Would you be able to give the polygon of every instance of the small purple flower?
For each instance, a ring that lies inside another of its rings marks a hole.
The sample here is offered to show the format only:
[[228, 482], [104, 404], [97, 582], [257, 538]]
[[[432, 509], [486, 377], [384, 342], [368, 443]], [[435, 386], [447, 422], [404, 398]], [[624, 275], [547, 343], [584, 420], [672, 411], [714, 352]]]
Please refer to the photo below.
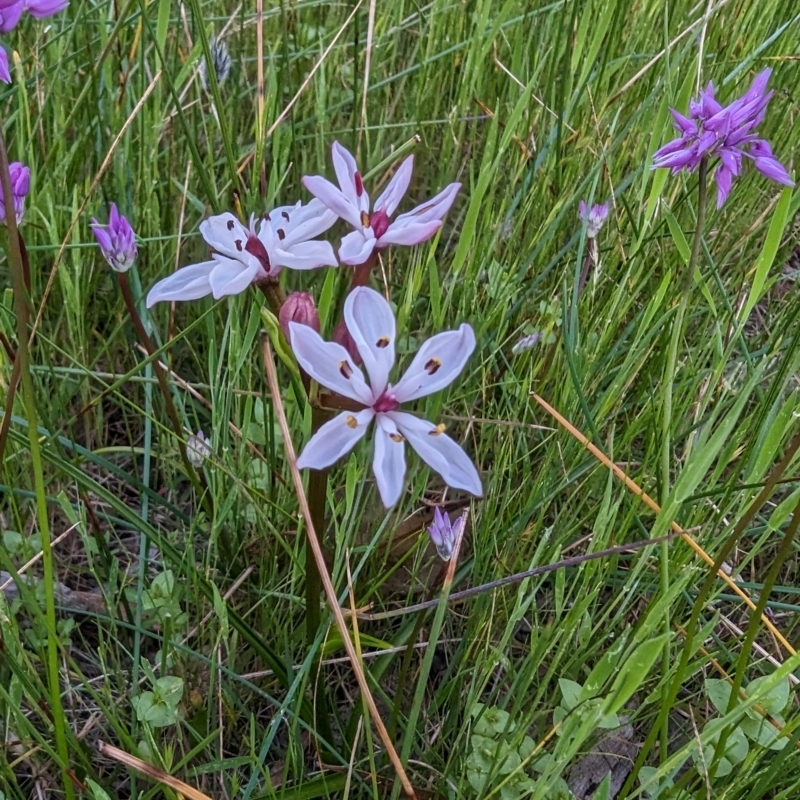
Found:
[[410, 246], [421, 243], [431, 238], [441, 226], [443, 218], [449, 210], [461, 185], [454, 182], [428, 202], [389, 221], [409, 187], [413, 166], [413, 155], [406, 158], [399, 167], [383, 192], [374, 203], [374, 208], [370, 213], [370, 198], [364, 187], [361, 174], [351, 153], [335, 141], [332, 148], [332, 157], [339, 188], [321, 176], [305, 176], [302, 181], [306, 188], [329, 208], [356, 229], [344, 237], [338, 252], [341, 263], [354, 266], [365, 263], [376, 249], [382, 249], [394, 244]]
[[437, 506], [434, 512], [434, 519], [432, 523], [427, 529], [439, 556], [445, 561], [449, 561], [452, 556], [457, 539], [463, 527], [465, 518], [463, 514], [451, 522], [450, 516], [446, 514]]
[[766, 90], [771, 71], [768, 67], [759, 74], [745, 94], [725, 107], [716, 100], [713, 84], [709, 83], [698, 99], [690, 102], [688, 119], [674, 109], [670, 109], [676, 130], [680, 133], [680, 137], [666, 144], [654, 154], [653, 168], [668, 168], [675, 174], [684, 169], [694, 171], [704, 158], [719, 157], [719, 163], [714, 174], [717, 190], [717, 209], [723, 205], [731, 190], [733, 178], [740, 176], [744, 158], [751, 158], [756, 169], [771, 180], [789, 186], [795, 186], [787, 171], [774, 155], [768, 143], [757, 135], [755, 129], [765, 119], [767, 106], [774, 93]]
[[579, 204], [579, 217], [587, 226], [587, 237], [594, 240], [607, 219], [609, 211], [609, 202], [593, 205], [590, 210], [582, 199]]
[[91, 226], [96, 239], [106, 260], [113, 269], [118, 272], [127, 272], [133, 264], [138, 254], [133, 228], [125, 217], [119, 214], [115, 203], [111, 203], [108, 226], [103, 226], [93, 218]]
[[40, 19], [52, 16], [66, 9], [69, 4], [69, 0], [26, 0], [26, 8], [33, 17]]
[[444, 427], [399, 410], [401, 404], [429, 395], [451, 384], [462, 371], [475, 346], [475, 335], [469, 324], [462, 324], [459, 329], [438, 334], [423, 343], [402, 378], [394, 386], [388, 382], [395, 358], [396, 327], [394, 314], [387, 301], [377, 291], [362, 286], [355, 289], [346, 297], [343, 316], [370, 380], [369, 386], [362, 372], [342, 345], [325, 341], [311, 327], [289, 322], [290, 342], [298, 362], [305, 372], [318, 383], [363, 406], [361, 411], [344, 411], [323, 425], [308, 442], [297, 460], [297, 468], [325, 469], [350, 451], [366, 433], [371, 421], [375, 421], [373, 469], [381, 499], [387, 508], [395, 504], [401, 496], [406, 473], [405, 442], [409, 443], [423, 461], [442, 476], [448, 485], [481, 496], [482, 486], [477, 470], [459, 444], [444, 433]]
[[533, 333], [522, 338], [515, 343], [512, 347], [512, 353], [516, 355], [533, 348], [541, 340], [541, 335], [538, 331]]
[[206, 459], [210, 458], [211, 454], [211, 441], [210, 437], [206, 437], [201, 428], [196, 434], [190, 435], [186, 448], [186, 455], [190, 463], [197, 468], [201, 467]]
[[0, 45], [0, 81], [7, 83], [11, 83], [11, 77], [9, 67], [8, 56], [4, 48]]
[[[23, 218], [25, 209], [25, 200], [30, 188], [30, 171], [28, 167], [19, 162], [12, 162], [9, 166], [14, 208], [16, 221], [19, 226]], [[6, 221], [6, 204], [0, 187], [0, 220]]]

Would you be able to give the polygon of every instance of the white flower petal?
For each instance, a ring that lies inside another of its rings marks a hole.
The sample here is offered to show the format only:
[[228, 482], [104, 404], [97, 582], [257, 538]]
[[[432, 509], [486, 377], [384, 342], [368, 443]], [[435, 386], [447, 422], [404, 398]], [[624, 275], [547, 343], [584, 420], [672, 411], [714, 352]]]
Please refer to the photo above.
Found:
[[329, 242], [321, 241], [304, 241], [293, 244], [290, 249], [276, 248], [272, 254], [271, 263], [273, 268], [277, 266], [300, 270], [307, 270], [325, 266], [337, 267], [338, 265], [332, 246]]
[[219, 299], [224, 296], [239, 294], [249, 287], [258, 274], [259, 270], [257, 266], [245, 266], [242, 262], [220, 256], [215, 256], [216, 265], [210, 274], [209, 280], [214, 298]]
[[283, 248], [288, 249], [294, 244], [315, 238], [329, 229], [338, 219], [337, 214], [315, 197], [306, 205], [297, 207], [291, 211], [288, 225], [284, 226], [285, 238], [280, 242]]
[[346, 412], [341, 413], [326, 423], [318, 430], [307, 444], [297, 460], [297, 468], [302, 468], [325, 469], [351, 450], [355, 445], [365, 434], [368, 426], [374, 416], [374, 412], [370, 408], [356, 413]]
[[424, 462], [437, 472], [449, 486], [466, 490], [476, 496], [482, 496], [482, 488], [481, 481], [475, 466], [461, 447], [432, 423], [403, 412], [394, 411], [386, 414], [396, 425], [398, 429]]
[[378, 241], [378, 246], [382, 248], [391, 245], [413, 246], [428, 240], [441, 228], [441, 221], [431, 221], [423, 223], [417, 223], [406, 220], [401, 222], [399, 218], [390, 225]]
[[363, 228], [359, 208], [350, 202], [336, 186], [321, 176], [306, 176], [302, 178], [302, 182], [306, 189], [339, 217], [343, 219], [356, 229]]
[[391, 307], [378, 291], [362, 286], [354, 289], [347, 297], [344, 307], [344, 316], [347, 328], [356, 345], [370, 380], [370, 384], [374, 397], [378, 398], [386, 389], [389, 373], [394, 363], [395, 357], [396, 323]]
[[392, 393], [399, 403], [403, 403], [428, 395], [449, 385], [461, 372], [475, 347], [475, 335], [470, 325], [463, 323], [457, 331], [446, 331], [432, 337], [423, 343], [403, 377], [392, 389]]
[[[199, 227], [201, 234], [210, 247], [219, 253], [238, 260], [250, 233], [233, 214], [227, 212], [222, 214], [212, 216], [200, 223]], [[234, 245], [236, 240], [240, 240], [241, 250]]]
[[332, 149], [332, 160], [339, 185], [344, 196], [357, 210], [360, 216], [362, 211], [369, 212], [369, 197], [363, 186], [356, 162], [351, 153], [338, 142], [334, 142]]
[[210, 272], [217, 266], [217, 261], [210, 261], [181, 268], [171, 275], [155, 284], [148, 293], [146, 300], [146, 305], [149, 309], [158, 302], [195, 300], [209, 295], [212, 291], [209, 279]]
[[367, 385], [360, 369], [356, 366], [344, 347], [334, 342], [325, 342], [318, 333], [308, 326], [291, 321], [289, 325], [291, 345], [298, 362], [307, 374], [323, 386], [344, 396], [371, 407], [374, 401], [373, 394]]
[[451, 183], [443, 191], [427, 202], [397, 217], [397, 222], [403, 221], [423, 223], [442, 219], [450, 209], [461, 186], [461, 183]]
[[364, 263], [371, 255], [377, 243], [371, 228], [364, 230], [356, 230], [348, 234], [343, 238], [339, 251], [339, 259], [343, 264], [356, 266]]
[[374, 447], [373, 468], [378, 489], [384, 506], [388, 508], [394, 505], [398, 501], [403, 489], [406, 470], [404, 439], [398, 432], [394, 422], [383, 414], [378, 414], [376, 420], [376, 427], [374, 439]]
[[384, 191], [375, 202], [374, 207], [374, 211], [383, 210], [389, 218], [394, 213], [408, 188], [412, 174], [414, 157], [411, 155], [405, 159], [392, 178]]

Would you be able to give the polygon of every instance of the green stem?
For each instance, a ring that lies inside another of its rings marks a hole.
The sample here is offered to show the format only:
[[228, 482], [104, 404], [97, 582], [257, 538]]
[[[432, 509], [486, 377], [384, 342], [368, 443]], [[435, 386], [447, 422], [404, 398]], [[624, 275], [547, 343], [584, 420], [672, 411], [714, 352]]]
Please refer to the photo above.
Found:
[[[683, 336], [687, 309], [694, 283], [694, 277], [702, 239], [707, 207], [707, 160], [703, 158], [699, 166], [697, 220], [690, 256], [683, 278], [679, 305], [673, 322], [667, 363], [664, 374], [664, 385], [662, 427], [661, 472], [661, 507], [666, 507], [671, 489], [671, 471], [673, 460], [671, 437], [674, 383], [677, 371], [678, 353]], [[669, 561], [669, 542], [663, 542], [660, 546], [660, 583], [662, 596], [666, 596], [670, 584]], [[659, 744], [660, 757], [662, 761], [667, 759], [668, 731], [669, 718], [665, 715], [661, 721], [661, 734]], [[662, 674], [668, 674], [670, 665], [670, 644], [666, 643], [662, 655]], [[667, 606], [664, 616], [664, 631], [668, 634], [671, 630], [670, 610]], [[670, 687], [666, 684], [661, 695], [665, 704], [669, 695]]]
[[43, 469], [38, 432], [34, 390], [30, 367], [28, 336], [29, 307], [22, 245], [14, 214], [13, 194], [7, 153], [3, 136], [0, 129], [0, 184], [5, 202], [7, 227], [9, 232], [8, 259], [11, 268], [18, 340], [17, 360], [19, 365], [23, 402], [25, 408], [36, 499], [37, 517], [41, 538], [45, 599], [45, 615], [47, 627], [47, 662], [48, 686], [56, 747], [59, 759], [65, 796], [68, 800], [74, 800], [75, 794], [69, 771], [69, 752], [60, 693], [59, 658], [60, 647], [57, 634], [54, 591], [55, 579]]
[[[152, 363], [161, 392], [163, 396], [167, 412], [178, 441], [179, 451], [186, 474], [204, 505], [209, 518], [213, 520], [213, 507], [210, 494], [202, 473], [194, 468], [188, 458], [186, 451], [185, 435], [173, 400], [164, 369], [157, 358], [153, 358]], [[125, 273], [117, 273], [118, 281], [126, 307], [137, 334], [148, 355], [152, 357], [157, 349], [144, 327], [134, 301]]]

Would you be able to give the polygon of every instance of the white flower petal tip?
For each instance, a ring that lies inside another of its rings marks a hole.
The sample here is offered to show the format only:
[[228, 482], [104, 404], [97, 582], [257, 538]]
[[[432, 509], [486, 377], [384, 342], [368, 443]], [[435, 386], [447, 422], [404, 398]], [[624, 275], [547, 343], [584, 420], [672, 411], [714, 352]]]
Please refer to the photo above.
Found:
[[390, 305], [379, 293], [367, 287], [357, 287], [347, 297], [344, 309], [345, 322], [369, 376], [373, 397], [379, 397], [387, 387], [389, 374], [394, 364], [396, 331], [395, 319]]
[[156, 283], [149, 291], [146, 298], [146, 307], [150, 308], [157, 303], [162, 302], [183, 301], [199, 299], [212, 293], [210, 278], [211, 273], [218, 264], [215, 260], [185, 267]]

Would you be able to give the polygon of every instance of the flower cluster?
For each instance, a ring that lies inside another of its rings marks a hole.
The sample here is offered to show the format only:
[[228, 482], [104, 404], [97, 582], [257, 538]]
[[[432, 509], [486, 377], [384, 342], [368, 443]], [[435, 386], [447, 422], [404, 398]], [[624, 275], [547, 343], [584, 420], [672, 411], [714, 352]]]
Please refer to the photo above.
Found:
[[596, 239], [608, 216], [609, 210], [609, 201], [602, 204], [596, 204], [589, 208], [584, 200], [581, 200], [579, 204], [579, 217], [586, 225], [588, 239]]
[[[229, 213], [213, 216], [201, 223], [200, 232], [212, 251], [211, 260], [183, 268], [155, 285], [147, 295], [148, 308], [159, 302], [197, 299], [210, 294], [216, 299], [240, 293], [256, 282], [276, 278], [282, 269], [308, 270], [340, 263], [353, 266], [365, 263], [375, 251], [393, 245], [415, 245], [430, 239], [438, 230], [461, 185], [454, 182], [430, 201], [390, 221], [409, 186], [413, 167], [413, 155], [405, 159], [371, 209], [370, 202], [354, 157], [336, 141], [332, 149], [334, 169], [339, 184], [338, 188], [321, 176], [306, 176], [302, 182], [316, 198], [304, 205], [299, 201], [293, 206], [278, 207], [257, 220], [253, 215], [247, 228]], [[355, 229], [340, 242], [338, 262], [330, 243], [315, 239], [330, 228], [340, 217]]]
[[[52, 16], [64, 10], [69, 4], [69, 0], [0, 0], [0, 33], [9, 33], [19, 22], [23, 13], [27, 11], [32, 16], [39, 19]], [[4, 48], [0, 45], [0, 81], [7, 83], [11, 82], [7, 53]]]
[[717, 208], [721, 208], [730, 193], [733, 178], [740, 175], [744, 158], [750, 159], [757, 170], [773, 181], [789, 186], [795, 185], [787, 171], [774, 155], [768, 142], [757, 135], [756, 129], [765, 118], [767, 107], [774, 92], [765, 90], [772, 70], [766, 68], [756, 78], [746, 93], [725, 107], [715, 98], [715, 89], [711, 81], [697, 99], [690, 101], [688, 118], [674, 109], [670, 109], [679, 137], [665, 145], [654, 154], [653, 168], [670, 168], [673, 174], [685, 169], [695, 171], [703, 159], [718, 158], [719, 162], [714, 174], [717, 190]]
[[111, 203], [108, 226], [103, 226], [93, 218], [91, 227], [105, 259], [116, 272], [127, 272], [135, 261], [138, 254], [133, 228], [125, 217], [119, 214], [115, 203]]
[[[396, 503], [402, 492], [406, 475], [405, 442], [409, 443], [419, 456], [451, 486], [479, 495], [483, 492], [477, 470], [461, 447], [440, 426], [399, 410], [401, 405], [445, 388], [459, 375], [475, 347], [475, 334], [469, 325], [434, 336], [422, 345], [403, 377], [394, 386], [388, 382], [395, 358], [396, 323], [391, 306], [378, 292], [354, 282], [344, 304], [344, 317], [334, 330], [331, 342], [320, 337], [320, 319], [310, 293], [292, 292], [277, 311], [280, 325], [306, 378], [333, 392], [332, 399], [341, 409], [356, 405], [355, 411], [345, 410], [316, 431], [297, 460], [298, 468], [325, 469], [351, 450], [375, 421], [373, 470], [381, 499], [388, 508]], [[254, 284], [274, 285], [282, 270], [308, 270], [341, 264], [370, 268], [378, 251], [391, 245], [415, 245], [430, 239], [439, 229], [461, 185], [453, 182], [430, 201], [392, 219], [411, 182], [414, 156], [405, 158], [377, 200], [372, 204], [353, 156], [337, 142], [331, 148], [338, 187], [321, 176], [306, 176], [302, 182], [315, 197], [308, 202], [279, 207], [245, 225], [231, 213], [216, 214], [201, 223], [200, 232], [211, 251], [207, 261], [188, 266], [157, 282], [146, 295], [148, 309], [159, 302], [192, 300], [210, 295], [215, 299], [238, 294]], [[106, 228], [93, 221], [93, 230], [106, 260], [118, 272], [129, 268], [136, 256], [134, 237], [127, 220], [112, 206], [110, 223]], [[354, 229], [342, 239], [337, 256], [331, 243], [317, 239], [341, 218]], [[369, 385], [358, 365], [364, 364]]]

